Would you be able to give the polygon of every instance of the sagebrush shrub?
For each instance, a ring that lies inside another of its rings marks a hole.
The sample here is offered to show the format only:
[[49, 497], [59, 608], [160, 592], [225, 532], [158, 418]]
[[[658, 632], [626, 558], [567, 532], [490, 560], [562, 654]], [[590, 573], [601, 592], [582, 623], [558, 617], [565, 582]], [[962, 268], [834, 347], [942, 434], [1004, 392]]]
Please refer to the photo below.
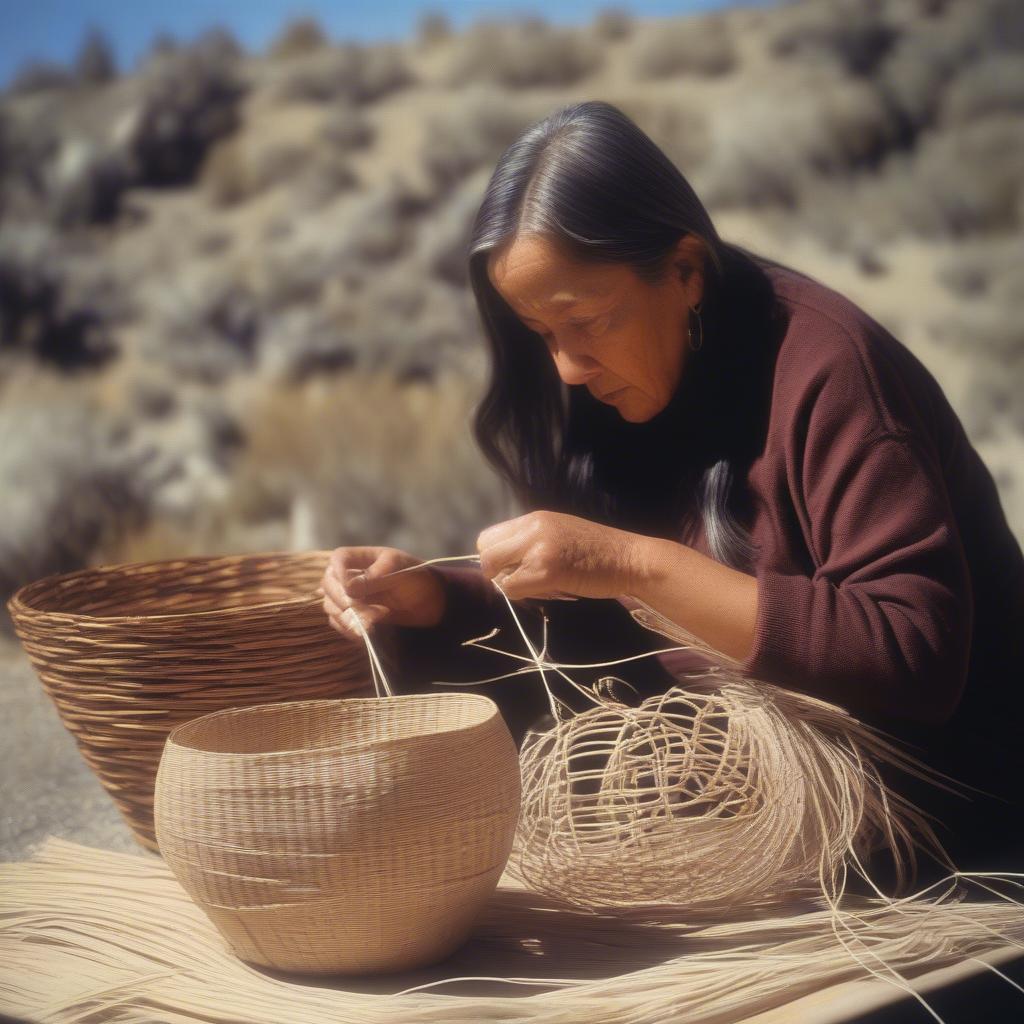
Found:
[[719, 14], [701, 17], [686, 17], [665, 22], [659, 21], [643, 24], [635, 34], [630, 53], [630, 66], [633, 76], [640, 80], [660, 79], [677, 75], [717, 76], [726, 74], [734, 69], [738, 59], [736, 47], [726, 22]]
[[603, 51], [599, 44], [574, 29], [552, 27], [536, 16], [512, 21], [480, 19], [454, 40], [450, 67], [445, 76], [447, 85], [461, 87], [476, 83], [484, 83], [519, 89], [535, 87], [571, 85], [597, 71], [603, 63]]

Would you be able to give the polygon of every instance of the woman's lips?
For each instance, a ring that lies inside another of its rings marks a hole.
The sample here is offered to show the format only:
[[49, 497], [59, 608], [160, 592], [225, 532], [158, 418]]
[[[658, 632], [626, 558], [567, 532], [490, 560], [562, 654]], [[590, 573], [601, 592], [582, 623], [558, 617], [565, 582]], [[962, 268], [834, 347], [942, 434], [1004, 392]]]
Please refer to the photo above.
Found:
[[607, 393], [604, 395], [598, 397], [602, 399], [600, 400], [606, 401], [616, 396], [626, 389], [629, 386], [624, 386], [620, 388]]

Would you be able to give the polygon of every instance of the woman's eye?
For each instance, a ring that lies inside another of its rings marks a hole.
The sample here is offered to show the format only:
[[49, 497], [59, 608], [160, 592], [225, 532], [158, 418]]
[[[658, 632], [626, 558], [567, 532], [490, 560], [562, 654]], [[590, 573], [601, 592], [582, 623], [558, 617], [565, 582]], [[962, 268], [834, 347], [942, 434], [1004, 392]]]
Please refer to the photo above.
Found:
[[568, 321], [571, 326], [580, 331], [590, 334], [600, 334], [608, 327], [611, 317], [607, 314], [599, 317], [576, 321], [572, 320]]
[[[612, 318], [610, 313], [594, 319], [579, 321], [567, 321], [568, 325], [577, 332], [587, 335], [599, 335], [605, 332], [610, 325]], [[537, 330], [536, 332], [548, 345], [554, 341], [554, 336], [549, 332]]]

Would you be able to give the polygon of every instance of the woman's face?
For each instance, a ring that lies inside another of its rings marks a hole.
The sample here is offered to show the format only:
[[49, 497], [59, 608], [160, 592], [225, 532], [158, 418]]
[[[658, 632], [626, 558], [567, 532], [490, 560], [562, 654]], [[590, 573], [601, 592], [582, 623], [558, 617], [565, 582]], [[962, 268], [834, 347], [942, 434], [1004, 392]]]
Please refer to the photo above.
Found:
[[515, 239], [490, 255], [487, 272], [492, 284], [525, 325], [542, 336], [561, 378], [568, 385], [583, 385], [600, 400], [616, 407], [623, 419], [643, 423], [665, 408], [681, 377], [688, 352], [687, 335], [689, 308], [697, 304], [703, 296], [703, 242], [691, 235], [683, 236], [677, 246], [671, 270], [660, 284], [648, 285], [624, 264], [585, 265], [570, 261], [548, 240], [534, 234]]

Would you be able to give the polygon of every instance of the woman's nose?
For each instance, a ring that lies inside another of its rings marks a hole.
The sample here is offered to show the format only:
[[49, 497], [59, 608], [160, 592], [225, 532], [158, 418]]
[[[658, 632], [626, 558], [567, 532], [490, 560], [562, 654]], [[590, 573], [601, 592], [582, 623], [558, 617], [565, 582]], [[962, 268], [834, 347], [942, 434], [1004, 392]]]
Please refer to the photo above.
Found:
[[568, 385], [578, 385], [583, 384], [600, 374], [600, 367], [592, 357], [567, 351], [564, 347], [560, 347], [553, 355], [556, 369], [562, 381]]

